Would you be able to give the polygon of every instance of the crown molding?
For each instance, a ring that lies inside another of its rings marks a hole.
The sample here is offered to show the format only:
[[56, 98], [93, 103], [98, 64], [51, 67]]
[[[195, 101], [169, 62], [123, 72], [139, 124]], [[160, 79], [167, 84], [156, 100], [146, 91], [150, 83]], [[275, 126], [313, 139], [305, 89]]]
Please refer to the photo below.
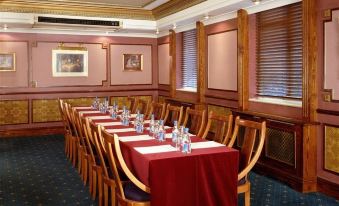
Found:
[[44, 2], [34, 1], [8, 0], [0, 0], [1, 7], [0, 8], [0, 12], [30, 13], [50, 14], [61, 15], [84, 16], [100, 17], [113, 18], [132, 19], [149, 20], [155, 20], [151, 10], [140, 9], [136, 8], [128, 8], [106, 5], [71, 3], [66, 3], [55, 1]]
[[155, 19], [157, 20], [183, 10], [198, 4], [203, 2], [207, 0], [172, 0], [165, 3], [154, 9], [152, 11], [153, 14]]

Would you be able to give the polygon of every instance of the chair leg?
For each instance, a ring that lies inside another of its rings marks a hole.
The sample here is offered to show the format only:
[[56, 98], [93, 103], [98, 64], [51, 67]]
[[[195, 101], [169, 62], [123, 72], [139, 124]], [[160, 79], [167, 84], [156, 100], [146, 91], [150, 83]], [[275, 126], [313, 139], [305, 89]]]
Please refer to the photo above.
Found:
[[89, 185], [89, 189], [91, 196], [93, 193], [93, 172], [92, 163], [90, 159], [88, 159], [88, 169]]
[[95, 170], [92, 170], [92, 199], [94, 200], [96, 196], [97, 184], [97, 174]]
[[86, 154], [83, 154], [82, 169], [83, 179], [84, 185], [86, 185], [88, 180], [88, 163]]
[[[77, 167], [78, 167], [77, 169], [79, 174], [82, 174], [82, 170], [81, 172], [82, 166], [81, 167], [82, 163], [82, 146], [78, 145], [77, 148], [78, 146], [77, 157], [78, 155], [78, 160]], [[81, 176], [82, 178], [82, 175]]]
[[69, 146], [69, 135], [67, 133], [64, 135], [65, 147], [65, 153], [68, 158], [69, 151], [68, 153], [69, 148], [68, 150]]
[[111, 195], [110, 193], [111, 199], [111, 206], [116, 206], [117, 204], [116, 198], [116, 194], [115, 185], [110, 187], [111, 191]]
[[109, 197], [108, 190], [108, 185], [104, 183], [104, 205], [107, 206], [108, 206], [108, 201]]
[[77, 154], [77, 144], [75, 139], [74, 137], [73, 144], [73, 157], [72, 162], [74, 168], [76, 166]]
[[102, 206], [103, 204], [103, 182], [102, 171], [99, 169], [97, 172], [98, 186], [98, 190], [99, 196], [98, 194], [99, 202], [99, 206]]
[[245, 193], [245, 206], [250, 206], [250, 186], [249, 188]]

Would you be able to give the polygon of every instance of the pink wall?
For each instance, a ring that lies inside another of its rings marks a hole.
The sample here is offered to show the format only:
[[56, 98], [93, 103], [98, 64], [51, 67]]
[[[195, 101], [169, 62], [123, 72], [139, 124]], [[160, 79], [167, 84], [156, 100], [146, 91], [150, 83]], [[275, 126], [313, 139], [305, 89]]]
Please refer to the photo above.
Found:
[[208, 56], [207, 60], [208, 64], [208, 88], [226, 90], [237, 91], [237, 44], [237, 30], [228, 31], [211, 35], [208, 36], [208, 43], [207, 41], [208, 49]]
[[28, 77], [29, 75], [28, 70], [29, 66], [28, 61], [28, 42], [26, 41], [13, 41], [9, 40], [9, 41], [0, 38], [0, 53], [15, 53], [15, 57], [16, 61], [15, 60], [16, 71], [4, 71], [0, 72], [0, 87], [27, 87], [28, 85]]
[[170, 82], [169, 78], [170, 74], [170, 65], [169, 48], [169, 44], [167, 43], [165, 44], [158, 45], [158, 59], [159, 77], [159, 84], [164, 84], [168, 85]]
[[[137, 84], [152, 84], [152, 49], [151, 45], [122, 45], [114, 44], [110, 45], [111, 55], [111, 85], [116, 85]], [[123, 66], [123, 54], [142, 54], [143, 58], [143, 67], [142, 71], [124, 71]]]
[[[32, 47], [32, 80], [37, 82], [38, 87], [68, 86], [85, 85], [102, 85], [102, 81], [106, 79], [106, 50], [102, 48], [102, 44], [82, 44], [83, 47], [87, 48], [88, 52], [88, 77], [53, 77], [52, 72], [52, 51], [58, 47], [58, 43], [52, 42], [38, 42], [36, 47]], [[65, 44], [65, 46], [79, 46], [76, 44]]]
[[[338, 90], [339, 75], [338, 64], [338, 39], [339, 31], [337, 18], [333, 19], [333, 23], [326, 23], [327, 25], [329, 24], [332, 30], [331, 32], [328, 32], [328, 36], [327, 40], [329, 41], [325, 48], [324, 44], [325, 40], [324, 35], [324, 23], [326, 19], [323, 15], [325, 10], [331, 9], [339, 9], [339, 1], [333, 0], [323, 0], [321, 1], [317, 1], [317, 40], [318, 50], [317, 54], [318, 66], [318, 108], [332, 112], [339, 111], [339, 101], [326, 102], [323, 98], [324, 90], [324, 83], [327, 82], [327, 87], [332, 87]], [[328, 124], [333, 125], [339, 127], [339, 116], [333, 115], [324, 114], [318, 113], [318, 120], [321, 124], [321, 129], [319, 129], [318, 134], [319, 138], [317, 143], [318, 153], [318, 176], [329, 181], [334, 183], [339, 184], [339, 175], [329, 172], [324, 169], [324, 124]], [[327, 75], [324, 75], [325, 71], [324, 51], [328, 49], [328, 46], [333, 46], [332, 53], [327, 52], [325, 58], [329, 59], [328, 66], [326, 70]], [[338, 10], [336, 10], [335, 15], [338, 16]]]

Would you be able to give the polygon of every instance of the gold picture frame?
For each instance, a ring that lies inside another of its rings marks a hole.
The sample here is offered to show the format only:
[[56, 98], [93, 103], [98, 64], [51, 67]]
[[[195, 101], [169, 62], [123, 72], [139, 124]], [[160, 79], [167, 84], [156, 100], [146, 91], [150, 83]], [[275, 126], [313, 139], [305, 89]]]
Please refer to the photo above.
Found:
[[62, 48], [64, 49], [60, 49], [52, 50], [52, 69], [53, 77], [79, 77], [88, 76], [88, 51], [83, 49], [79, 49], [79, 50], [72, 48], [68, 49], [66, 48]]
[[143, 55], [141, 54], [123, 54], [123, 71], [142, 71], [143, 69]]
[[16, 71], [16, 56], [15, 52], [10, 52], [4, 53], [6, 52], [0, 52], [0, 72], [11, 72]]

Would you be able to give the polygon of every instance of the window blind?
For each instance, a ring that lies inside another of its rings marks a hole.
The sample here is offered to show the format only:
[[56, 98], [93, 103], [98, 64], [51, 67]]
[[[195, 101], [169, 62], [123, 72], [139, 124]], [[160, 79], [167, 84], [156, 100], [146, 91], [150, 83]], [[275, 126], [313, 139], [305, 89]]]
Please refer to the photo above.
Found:
[[302, 10], [301, 3], [297, 3], [267, 11], [261, 12], [257, 15], [257, 41], [256, 78], [257, 96], [267, 96], [293, 98], [302, 98]]
[[183, 32], [183, 47], [182, 68], [182, 87], [185, 88], [197, 88], [197, 44], [196, 29], [195, 29]]

